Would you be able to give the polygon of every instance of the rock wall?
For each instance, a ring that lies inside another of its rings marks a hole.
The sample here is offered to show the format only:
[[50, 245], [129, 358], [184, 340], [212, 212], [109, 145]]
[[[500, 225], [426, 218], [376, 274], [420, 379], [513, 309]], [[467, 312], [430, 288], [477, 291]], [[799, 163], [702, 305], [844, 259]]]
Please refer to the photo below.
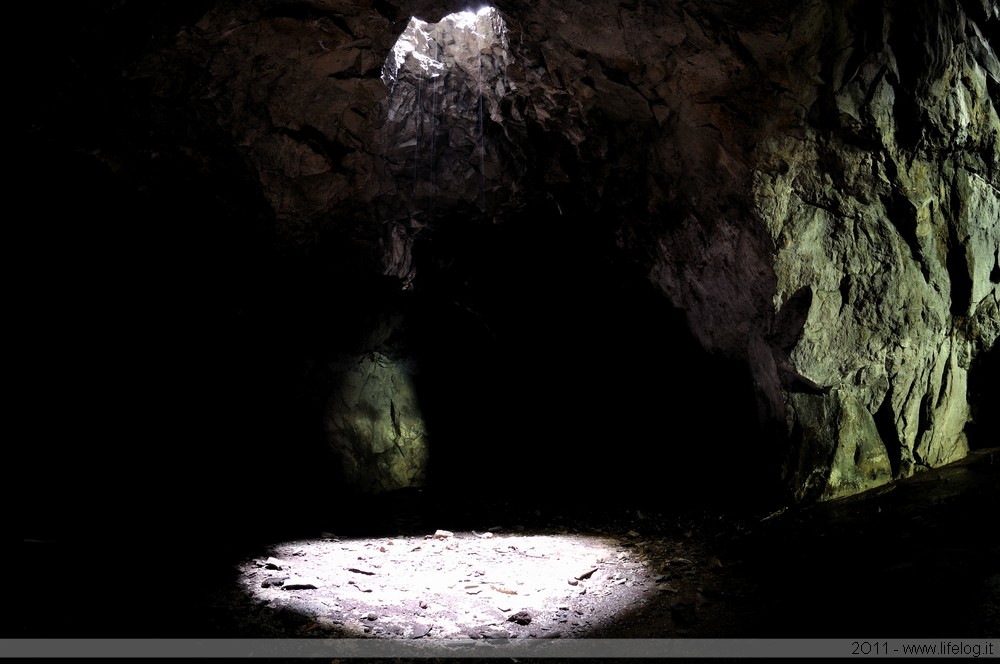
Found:
[[[757, 146], [752, 192], [757, 213], [774, 241], [775, 309], [771, 349], [775, 364], [791, 370], [812, 389], [782, 391], [793, 441], [789, 476], [800, 498], [833, 498], [961, 458], [969, 451], [964, 429], [970, 418], [966, 389], [971, 360], [996, 342], [998, 320], [1000, 220], [998, 174], [1000, 139], [996, 94], [1000, 71], [996, 56], [982, 30], [998, 28], [996, 10], [983, 7], [976, 19], [950, 3], [922, 2], [908, 7], [851, 5], [822, 9], [822, 31], [810, 40], [819, 47], [802, 60], [816, 84], [799, 90], [803, 120], [763, 139]], [[783, 318], [796, 324], [782, 329]]]
[[[166, 49], [152, 51], [132, 75], [151, 82], [156, 101], [173, 120], [219, 129], [242, 159], [273, 214], [277, 244], [292, 258], [333, 254], [344, 259], [331, 268], [338, 280], [420, 290], [430, 274], [443, 274], [441, 244], [460, 248], [470, 229], [506, 224], [522, 231], [525, 243], [552, 219], [577, 218], [580, 231], [602, 233], [680, 309], [705, 350], [746, 364], [752, 375], [763, 429], [740, 442], [782, 468], [783, 483], [796, 500], [820, 500], [848, 494], [964, 456], [971, 413], [967, 392], [968, 370], [1000, 335], [1000, 162], [1000, 68], [995, 50], [1000, 12], [989, 0], [829, 1], [526, 2], [505, 0], [464, 29], [441, 18], [464, 8], [448, 2], [216, 2]], [[405, 381], [397, 365], [359, 359], [330, 397], [326, 417], [332, 445], [361, 468], [405, 439], [417, 442], [426, 432], [393, 395]], [[359, 486], [384, 489], [421, 481], [416, 460], [404, 471], [357, 479]], [[467, 295], [481, 305], [492, 295], [469, 285]], [[587, 256], [566, 269], [586, 271]], [[452, 287], [468, 281], [451, 272]]]

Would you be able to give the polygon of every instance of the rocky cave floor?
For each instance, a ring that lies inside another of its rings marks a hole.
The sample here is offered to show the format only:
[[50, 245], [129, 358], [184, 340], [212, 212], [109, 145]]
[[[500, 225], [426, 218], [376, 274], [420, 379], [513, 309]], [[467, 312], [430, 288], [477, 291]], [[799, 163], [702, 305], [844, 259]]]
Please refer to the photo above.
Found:
[[510, 512], [510, 505], [466, 503], [439, 511], [416, 493], [381, 499], [377, 512], [394, 518], [349, 532], [318, 532], [220, 553], [197, 540], [146, 563], [123, 563], [137, 553], [127, 540], [88, 550], [62, 542], [27, 541], [19, 577], [27, 581], [18, 601], [21, 624], [17, 636], [243, 637], [460, 639], [587, 638], [901, 638], [979, 638], [1000, 636], [1000, 545], [995, 517], [1000, 501], [1000, 450], [975, 451], [966, 460], [851, 498], [773, 513], [735, 516], [688, 506], [673, 513], [593, 508], [552, 508]]

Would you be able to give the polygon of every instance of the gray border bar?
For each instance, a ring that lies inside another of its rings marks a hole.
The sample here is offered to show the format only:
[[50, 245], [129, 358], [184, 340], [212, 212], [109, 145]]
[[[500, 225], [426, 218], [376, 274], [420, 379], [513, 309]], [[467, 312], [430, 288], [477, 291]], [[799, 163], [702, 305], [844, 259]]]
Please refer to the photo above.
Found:
[[997, 658], [1000, 654], [1000, 639], [605, 639], [435, 640], [369, 639], [0, 639], [0, 658], [336, 658], [672, 658], [719, 658], [940, 657]]

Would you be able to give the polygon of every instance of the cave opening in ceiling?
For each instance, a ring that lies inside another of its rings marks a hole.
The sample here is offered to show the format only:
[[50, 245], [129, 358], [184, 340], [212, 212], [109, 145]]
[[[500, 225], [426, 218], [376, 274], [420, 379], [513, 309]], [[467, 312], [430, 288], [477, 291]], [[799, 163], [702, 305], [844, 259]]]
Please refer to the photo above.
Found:
[[[400, 438], [412, 411], [422, 443], [419, 484], [471, 497], [484, 492], [506, 493], [520, 483], [519, 498], [560, 501], [569, 487], [592, 485], [595, 490], [574, 491], [574, 501], [655, 503], [693, 492], [691, 468], [710, 468], [698, 489], [705, 500], [722, 499], [737, 489], [764, 484], [755, 453], [757, 423], [749, 377], [738, 363], [708, 357], [690, 332], [683, 316], [652, 286], [644, 269], [621, 252], [620, 230], [647, 215], [640, 131], [627, 137], [636, 149], [623, 168], [605, 169], [613, 156], [601, 132], [621, 130], [599, 111], [585, 118], [591, 134], [583, 135], [575, 125], [545, 121], [556, 112], [526, 95], [528, 81], [547, 72], [523, 73], [532, 57], [508, 39], [508, 23], [518, 32], [517, 20], [490, 7], [447, 15], [434, 24], [413, 16], [389, 53], [381, 73], [388, 93], [380, 105], [383, 180], [376, 208], [382, 226], [385, 270], [407, 292], [399, 339], [406, 338], [405, 365], [414, 367], [405, 402], [384, 398], [382, 422], [400, 426], [387, 438]], [[589, 461], [585, 448], [593, 442], [615, 449]], [[681, 432], [684, 421], [697, 422], [695, 435]], [[726, 419], [711, 415], [721, 402], [728, 409]]]
[[488, 144], [486, 122], [501, 122], [500, 102], [512, 89], [505, 72], [510, 59], [506, 21], [495, 8], [486, 6], [478, 10], [452, 13], [433, 24], [413, 16], [386, 58], [382, 71], [382, 79], [389, 92], [385, 102], [384, 145], [389, 189], [399, 201], [406, 203], [408, 214], [433, 214], [435, 208], [450, 209], [467, 203], [485, 213], [487, 169], [496, 170], [496, 147]]

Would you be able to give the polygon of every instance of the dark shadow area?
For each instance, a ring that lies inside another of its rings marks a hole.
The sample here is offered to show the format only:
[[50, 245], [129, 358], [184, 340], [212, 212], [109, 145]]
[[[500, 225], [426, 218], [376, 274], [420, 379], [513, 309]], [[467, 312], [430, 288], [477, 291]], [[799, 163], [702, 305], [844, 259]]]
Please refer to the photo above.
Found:
[[966, 426], [966, 432], [971, 450], [976, 450], [995, 447], [1000, 439], [1000, 385], [996, 379], [1000, 374], [1000, 344], [995, 342], [990, 349], [976, 356], [969, 370], [968, 396], [971, 410], [971, 420]]
[[900, 471], [902, 452], [902, 447], [896, 427], [892, 410], [891, 393], [887, 393], [878, 409], [874, 415], [874, 421], [881, 440], [885, 447], [890, 464], [890, 468], [893, 476], [897, 476]]
[[[693, 510], [686, 515], [647, 513], [640, 520], [634, 512], [610, 509], [582, 513], [559, 509], [511, 511], [509, 504], [468, 501], [454, 505], [412, 531], [423, 538], [442, 522], [482, 532], [485, 524], [499, 522], [507, 533], [602, 533], [619, 539], [627, 552], [667, 552], [650, 561], [668, 574], [651, 588], [646, 601], [581, 635], [586, 638], [845, 638], [986, 638], [994, 636], [1000, 609], [1000, 538], [994, 524], [998, 500], [1000, 463], [995, 449], [974, 452], [966, 459], [856, 496], [769, 516]], [[226, 527], [221, 523], [216, 538], [188, 536], [173, 541], [112, 536], [94, 541], [25, 542], [20, 548], [19, 583], [11, 607], [18, 620], [1, 624], [5, 636], [37, 638], [70, 637], [335, 638], [332, 633], [309, 631], [311, 618], [295, 611], [294, 602], [271, 608], [232, 590], [239, 587], [236, 564], [250, 558], [263, 560], [275, 539], [219, 546]], [[377, 506], [397, 512], [414, 509], [414, 500], [430, 507], [436, 498], [404, 494], [379, 498]], [[366, 535], [389, 538], [403, 534], [390, 524]], [[157, 544], [169, 547], [170, 557], [157, 550]]]
[[[1000, 533], [992, 525], [1000, 499], [1000, 450], [994, 448], [971, 453], [966, 459], [854, 496], [791, 510], [771, 518], [747, 520], [715, 530], [711, 524], [701, 523], [711, 548], [724, 564], [716, 575], [702, 580], [702, 592], [691, 622], [682, 626], [684, 636], [708, 638], [856, 638], [863, 633], [877, 633], [896, 638], [934, 638], [948, 634], [964, 634], [973, 639], [995, 636], [1000, 607]], [[654, 638], [662, 633], [655, 617], [674, 610], [675, 602], [669, 596], [629, 615], [624, 615], [609, 629], [594, 633], [593, 638]]]
[[[135, 155], [149, 146], [118, 146], [147, 172], [121, 173], [103, 156], [80, 151], [73, 142], [37, 144], [26, 158], [22, 192], [33, 204], [34, 221], [21, 227], [17, 241], [25, 282], [16, 291], [19, 413], [26, 425], [24, 465], [33, 473], [23, 504], [25, 537], [94, 544], [108, 539], [154, 550], [163, 560], [186, 551], [190, 536], [224, 549], [319, 527], [354, 529], [392, 517], [380, 501], [344, 491], [325, 440], [323, 410], [332, 388], [322, 364], [337, 353], [356, 349], [380, 315], [402, 311], [420, 367], [417, 386], [433, 445], [429, 492], [434, 494], [433, 511], [448, 503], [489, 502], [527, 511], [555, 506], [583, 514], [595, 509], [752, 504], [771, 488], [748, 375], [740, 366], [704, 353], [682, 319], [634, 266], [620, 258], [606, 223], [584, 210], [537, 210], [493, 226], [457, 220], [416, 248], [419, 278], [416, 292], [400, 293], [398, 282], [384, 278], [356, 252], [356, 238], [338, 236], [334, 228], [310, 256], [279, 253], [269, 210], [244, 174], [247, 166], [210, 132], [181, 133], [153, 136], [156, 158]], [[56, 163], [62, 176], [61, 196], [52, 197], [48, 172]], [[188, 143], [211, 147], [212, 157], [193, 157], [177, 147]], [[134, 132], [145, 126], [149, 118], [133, 117]]]
[[[163, 113], [139, 84], [116, 89], [118, 112], [87, 128], [61, 125], [27, 137], [18, 158], [17, 189], [27, 204], [27, 219], [11, 233], [12, 263], [20, 277], [11, 302], [12, 338], [22, 461], [29, 474], [20, 510], [25, 536], [92, 542], [123, 536], [171, 550], [174, 536], [215, 535], [223, 522], [231, 532], [250, 528], [283, 511], [283, 500], [308, 498], [315, 484], [315, 436], [302, 395], [301, 363], [311, 341], [302, 330], [322, 330], [306, 319], [288, 294], [298, 292], [296, 275], [280, 265], [272, 235], [273, 221], [257, 190], [247, 186], [246, 163], [220, 146], [220, 138], [179, 118], [172, 133], [149, 132], [150, 114]], [[91, 131], [110, 142], [90, 151]], [[200, 145], [205, 151], [184, 151], [183, 145]], [[133, 143], [134, 136], [146, 134], [148, 142]]]
[[620, 258], [600, 219], [583, 212], [561, 215], [553, 207], [487, 226], [457, 221], [417, 248], [419, 283], [410, 323], [421, 368], [418, 380], [421, 402], [432, 438], [432, 486], [440, 489], [473, 490], [531, 501], [620, 506], [665, 505], [682, 498], [712, 504], [761, 498], [770, 490], [749, 375], [741, 365], [708, 355], [690, 334], [682, 313], [672, 308], [635, 266]]

